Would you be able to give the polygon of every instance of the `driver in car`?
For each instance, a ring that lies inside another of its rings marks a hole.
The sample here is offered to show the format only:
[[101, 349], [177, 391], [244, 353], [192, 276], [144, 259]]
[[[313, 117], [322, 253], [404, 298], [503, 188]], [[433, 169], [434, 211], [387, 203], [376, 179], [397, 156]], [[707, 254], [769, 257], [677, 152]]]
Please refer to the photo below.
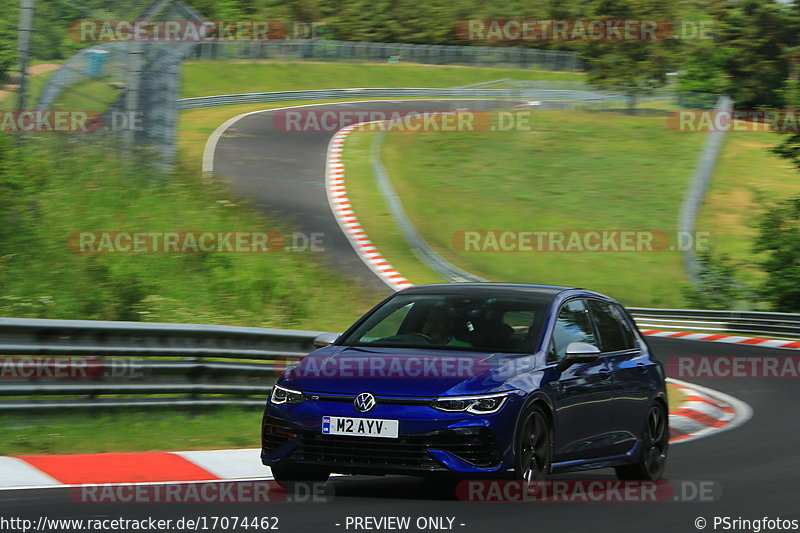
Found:
[[[432, 344], [443, 346], [454, 346], [473, 347], [471, 343], [461, 340], [456, 337], [456, 318], [454, 309], [441, 303], [434, 306], [430, 311], [421, 332], [432, 339]], [[462, 328], [466, 331], [466, 327]]]

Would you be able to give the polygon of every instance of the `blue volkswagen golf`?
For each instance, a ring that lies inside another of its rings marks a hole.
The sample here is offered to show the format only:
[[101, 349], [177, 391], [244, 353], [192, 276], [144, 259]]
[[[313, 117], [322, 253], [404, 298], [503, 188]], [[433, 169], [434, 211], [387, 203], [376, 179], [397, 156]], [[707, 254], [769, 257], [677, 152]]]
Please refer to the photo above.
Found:
[[320, 348], [283, 373], [270, 394], [262, 424], [262, 459], [280, 483], [326, 480], [331, 473], [433, 475], [541, 480], [552, 472], [613, 467], [620, 479], [659, 479], [665, 468], [669, 433], [664, 371], [624, 308], [610, 297], [581, 289], [547, 286], [484, 283], [418, 286], [397, 292], [372, 309], [340, 336], [325, 334], [316, 340]]

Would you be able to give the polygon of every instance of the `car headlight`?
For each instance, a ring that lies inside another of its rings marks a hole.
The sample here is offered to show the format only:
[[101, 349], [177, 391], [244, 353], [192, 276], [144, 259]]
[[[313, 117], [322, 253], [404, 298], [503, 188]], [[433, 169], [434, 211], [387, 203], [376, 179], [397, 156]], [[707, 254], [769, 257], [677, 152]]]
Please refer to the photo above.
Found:
[[507, 400], [509, 393], [494, 393], [496, 394], [454, 397], [441, 397], [434, 401], [432, 407], [438, 410], [448, 412], [465, 412], [473, 414], [490, 414], [499, 411]]
[[270, 398], [270, 402], [275, 405], [288, 404], [292, 405], [301, 403], [305, 400], [305, 396], [302, 392], [275, 385], [273, 386]]

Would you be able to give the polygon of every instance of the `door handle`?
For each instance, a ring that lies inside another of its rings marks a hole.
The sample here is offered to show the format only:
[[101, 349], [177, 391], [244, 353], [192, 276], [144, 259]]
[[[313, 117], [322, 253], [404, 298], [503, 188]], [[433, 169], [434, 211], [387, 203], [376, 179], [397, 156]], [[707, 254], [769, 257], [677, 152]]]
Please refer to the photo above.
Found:
[[643, 374], [647, 372], [647, 368], [645, 364], [643, 363], [638, 363], [637, 366], [639, 372]]
[[599, 372], [600, 377], [601, 375], [601, 379], [606, 380], [610, 379], [611, 375], [610, 371], [607, 369], [600, 369]]

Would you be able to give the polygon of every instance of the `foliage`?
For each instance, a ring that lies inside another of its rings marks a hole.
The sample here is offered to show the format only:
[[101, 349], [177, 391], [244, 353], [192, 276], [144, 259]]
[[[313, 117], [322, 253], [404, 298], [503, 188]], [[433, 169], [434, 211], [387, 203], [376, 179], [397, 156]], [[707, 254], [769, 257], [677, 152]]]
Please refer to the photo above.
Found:
[[766, 209], [758, 224], [758, 235], [753, 249], [758, 253], [763, 253], [764, 257], [760, 262], [760, 266], [767, 276], [760, 290], [763, 297], [772, 304], [774, 310], [785, 312], [800, 312], [800, 195], [775, 203]]
[[772, 0], [744, 0], [737, 2], [715, 2], [708, 4], [708, 12], [713, 19], [712, 42], [697, 41], [689, 50], [681, 85], [690, 90], [728, 94], [734, 99], [736, 107], [744, 109], [753, 109], [761, 107], [781, 107], [785, 103], [782, 97], [782, 88], [788, 74], [788, 57], [790, 48], [799, 44], [800, 34], [796, 13], [797, 8]]
[[684, 287], [684, 295], [690, 307], [701, 309], [736, 309], [741, 301], [749, 297], [749, 292], [743, 285], [736, 280], [737, 270], [735, 263], [725, 254], [715, 255], [713, 251], [704, 251], [699, 253], [697, 258], [699, 270], [698, 275], [698, 284]]
[[[583, 52], [582, 57], [588, 69], [589, 80], [597, 85], [622, 91], [629, 96], [631, 108], [635, 103], [635, 99], [641, 92], [667, 84], [667, 73], [674, 69], [678, 63], [677, 53], [680, 47], [680, 42], [674, 38], [657, 41], [588, 41], [582, 44]], [[589, 4], [590, 18], [624, 19], [676, 20], [675, 2], [664, 2], [660, 0], [596, 0]]]
[[155, 181], [147, 168], [128, 168], [109, 146], [85, 137], [80, 143], [51, 137], [29, 138], [23, 146], [17, 146], [6, 137], [0, 136], [0, 283], [0, 316], [110, 320], [131, 320], [227, 324], [257, 326], [339, 329], [348, 324], [380, 296], [354, 287], [352, 283], [327, 272], [312, 252], [279, 251], [274, 253], [101, 253], [93, 254], [77, 253], [69, 240], [77, 231], [275, 231], [288, 234], [291, 230], [281, 222], [263, 217], [253, 208], [228, 196], [225, 191], [194, 177], [196, 173], [187, 169], [164, 181]]
[[[7, 80], [16, 62], [17, 23], [16, 21], [17, 13], [15, 8], [10, 6], [14, 3], [14, 0], [0, 0], [0, 8], [3, 12], [4, 16], [0, 18], [0, 85], [4, 84]], [[5, 15], [6, 13], [10, 16]]]

